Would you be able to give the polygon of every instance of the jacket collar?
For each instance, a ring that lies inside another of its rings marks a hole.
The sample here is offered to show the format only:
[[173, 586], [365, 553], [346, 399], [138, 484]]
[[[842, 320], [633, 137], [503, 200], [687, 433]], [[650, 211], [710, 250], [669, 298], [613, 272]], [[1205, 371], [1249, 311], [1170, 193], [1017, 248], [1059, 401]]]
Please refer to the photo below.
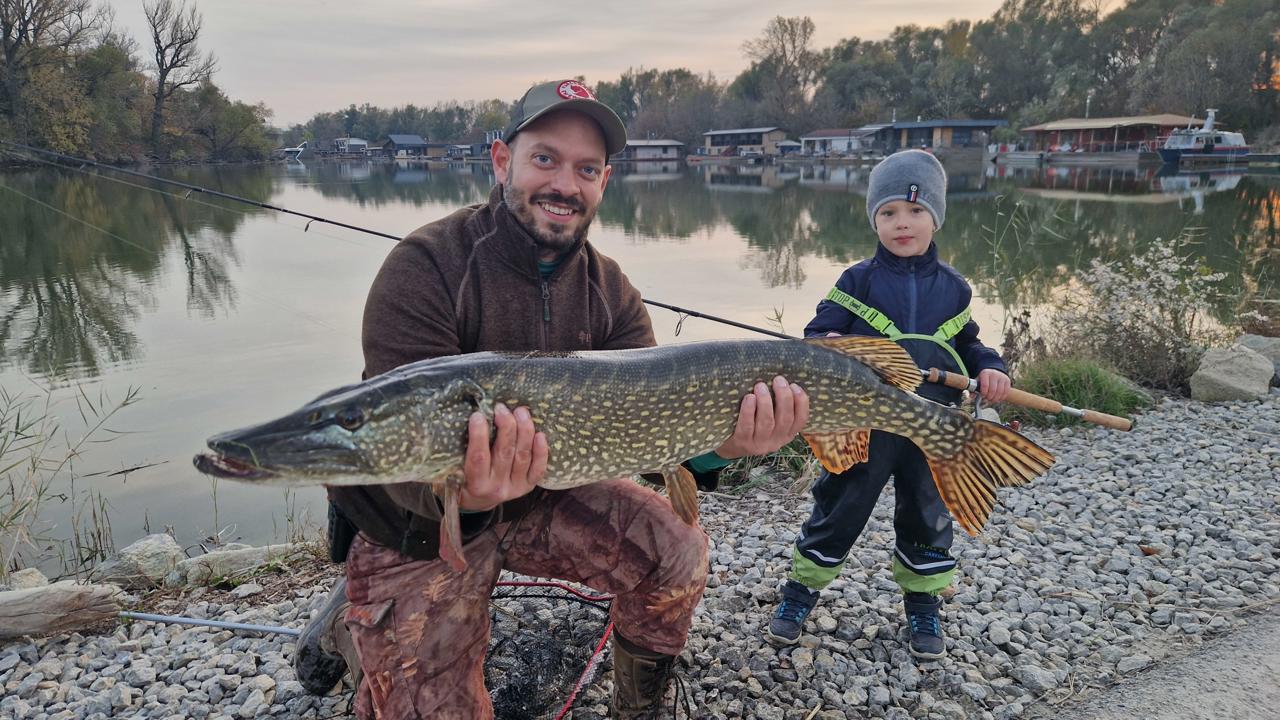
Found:
[[894, 272], [901, 273], [917, 273], [935, 270], [938, 263], [938, 259], [936, 242], [932, 242], [924, 254], [918, 256], [900, 257], [889, 251], [882, 243], [878, 243], [874, 257], [880, 263]]
[[[499, 183], [494, 185], [489, 195], [488, 208], [496, 226], [492, 241], [500, 258], [520, 274], [541, 280], [538, 265], [539, 248], [536, 240], [519, 221], [506, 203], [503, 186]], [[583, 237], [561, 256], [560, 262], [552, 278], [559, 274], [574, 256], [582, 253], [586, 241]]]

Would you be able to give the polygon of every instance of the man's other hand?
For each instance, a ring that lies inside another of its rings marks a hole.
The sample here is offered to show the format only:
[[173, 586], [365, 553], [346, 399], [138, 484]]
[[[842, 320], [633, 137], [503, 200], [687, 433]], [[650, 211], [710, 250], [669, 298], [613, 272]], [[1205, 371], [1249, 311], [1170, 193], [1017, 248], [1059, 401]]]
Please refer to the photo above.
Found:
[[723, 458], [732, 459], [749, 455], [760, 455], [776, 451], [786, 445], [803, 429], [809, 418], [809, 398], [799, 384], [790, 384], [782, 375], [773, 379], [772, 390], [762, 382], [757, 384], [752, 392], [743, 398], [734, 435], [714, 451]]

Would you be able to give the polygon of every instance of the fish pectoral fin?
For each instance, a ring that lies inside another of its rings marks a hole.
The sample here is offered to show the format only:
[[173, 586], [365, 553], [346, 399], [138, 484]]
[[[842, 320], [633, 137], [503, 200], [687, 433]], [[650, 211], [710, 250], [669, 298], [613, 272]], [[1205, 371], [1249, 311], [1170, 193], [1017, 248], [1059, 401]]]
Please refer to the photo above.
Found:
[[461, 475], [451, 475], [445, 480], [441, 498], [443, 503], [439, 542], [439, 555], [454, 571], [461, 572], [467, 568], [467, 562], [464, 556], [460, 517], [460, 496], [464, 481]]
[[868, 451], [870, 436], [870, 428], [858, 428], [850, 431], [837, 433], [803, 433], [802, 436], [824, 468], [832, 473], [842, 473], [858, 463], [865, 462], [868, 458]]
[[914, 392], [922, 382], [922, 373], [907, 351], [895, 342], [884, 338], [852, 335], [827, 338], [807, 338], [805, 342], [816, 344], [856, 359], [869, 367], [888, 383], [909, 392]]
[[690, 471], [681, 465], [662, 470], [662, 475], [673, 510], [686, 524], [693, 526], [697, 524], [699, 516], [696, 481]]
[[1046, 473], [1055, 460], [1053, 455], [1022, 435], [1000, 424], [979, 420], [974, 422], [974, 434], [958, 454], [945, 458], [926, 457], [941, 498], [954, 518], [969, 535], [976, 536], [987, 522], [996, 502], [996, 487], [1014, 487], [1024, 485], [1032, 479]]

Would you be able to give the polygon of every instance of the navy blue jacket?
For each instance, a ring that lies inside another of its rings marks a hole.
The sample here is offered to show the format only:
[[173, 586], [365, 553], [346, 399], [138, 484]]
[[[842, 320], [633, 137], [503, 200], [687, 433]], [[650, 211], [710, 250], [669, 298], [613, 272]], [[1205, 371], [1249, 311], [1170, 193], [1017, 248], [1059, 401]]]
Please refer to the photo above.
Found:
[[[945, 322], [957, 315], [970, 304], [972, 293], [970, 286], [956, 270], [938, 259], [936, 244], [932, 243], [923, 255], [904, 258], [896, 256], [879, 244], [874, 256], [845, 270], [835, 287], [886, 315], [902, 333], [932, 335]], [[829, 332], [884, 337], [861, 318], [831, 300], [823, 299], [817, 306], [816, 315], [805, 328], [805, 337], [823, 337]], [[981, 370], [990, 368], [1006, 372], [1004, 363], [996, 352], [978, 341], [978, 324], [972, 320], [950, 341], [974, 378]], [[908, 339], [900, 342], [922, 369], [934, 367], [952, 372], [961, 372], [950, 354], [932, 341]], [[921, 396], [943, 403], [956, 403], [961, 392], [938, 384], [924, 382], [918, 391]]]

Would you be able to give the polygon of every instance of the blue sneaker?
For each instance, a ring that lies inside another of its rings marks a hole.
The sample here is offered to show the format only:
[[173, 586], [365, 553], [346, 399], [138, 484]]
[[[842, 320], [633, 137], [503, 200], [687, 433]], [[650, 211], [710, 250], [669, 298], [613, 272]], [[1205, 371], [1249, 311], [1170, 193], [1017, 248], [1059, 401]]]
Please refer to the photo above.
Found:
[[766, 639], [775, 644], [791, 645], [796, 643], [800, 635], [805, 620], [816, 604], [820, 594], [793, 580], [789, 580], [781, 589], [782, 598], [766, 631]]
[[904, 598], [905, 609], [910, 631], [909, 649], [913, 656], [924, 659], [938, 659], [945, 656], [946, 652], [939, 611], [942, 603], [941, 598], [924, 593], [907, 593]]

